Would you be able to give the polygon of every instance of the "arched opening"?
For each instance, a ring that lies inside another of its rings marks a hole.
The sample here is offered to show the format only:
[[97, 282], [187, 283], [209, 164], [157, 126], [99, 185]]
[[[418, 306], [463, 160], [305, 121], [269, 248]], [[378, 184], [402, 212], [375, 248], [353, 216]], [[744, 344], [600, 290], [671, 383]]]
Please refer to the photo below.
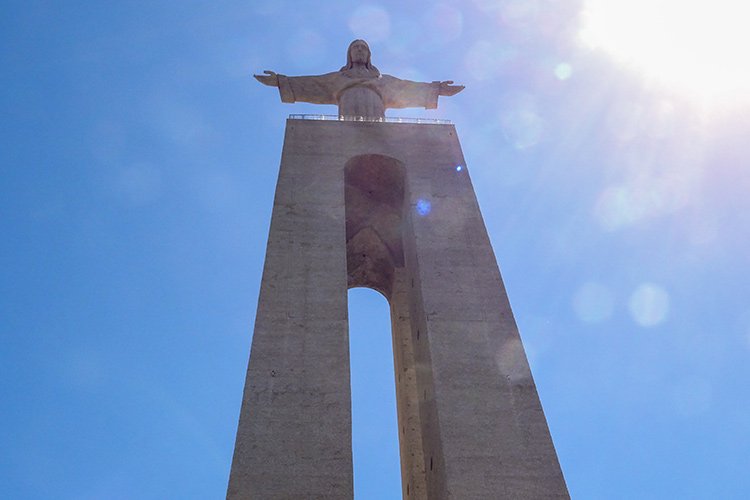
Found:
[[[402, 353], [392, 327], [393, 295], [404, 266], [402, 223], [404, 206], [405, 168], [396, 159], [380, 155], [361, 155], [351, 159], [345, 166], [345, 197], [348, 283], [349, 287], [349, 318], [352, 394], [354, 485], [356, 498], [398, 498], [402, 492], [403, 462], [402, 437], [399, 430], [403, 416], [400, 402], [397, 416], [397, 389], [402, 392], [394, 368], [394, 358], [397, 366]], [[357, 287], [368, 288], [372, 290], [350, 289]]]
[[402, 219], [404, 202], [405, 171], [403, 165], [395, 159], [380, 155], [361, 155], [353, 158], [346, 164], [345, 171], [346, 232], [347, 244], [347, 266], [349, 287], [368, 287], [379, 291], [389, 298], [392, 293], [395, 269], [403, 267]]
[[381, 294], [371, 289], [356, 288], [349, 290], [349, 326], [352, 400], [352, 440], [354, 471], [354, 491], [356, 500], [369, 499], [400, 498], [402, 490], [399, 454], [398, 427], [389, 305]]

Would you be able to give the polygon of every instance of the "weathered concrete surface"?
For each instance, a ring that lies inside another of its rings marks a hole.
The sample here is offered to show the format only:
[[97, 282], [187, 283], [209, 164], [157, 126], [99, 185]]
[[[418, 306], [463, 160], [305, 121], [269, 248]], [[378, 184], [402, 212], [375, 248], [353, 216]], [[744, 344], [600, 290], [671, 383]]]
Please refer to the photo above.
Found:
[[227, 498], [352, 498], [351, 415], [347, 319], [347, 286], [368, 286], [383, 292], [391, 303], [404, 497], [437, 499], [568, 498], [567, 490], [494, 256], [473, 191], [453, 125], [444, 125], [288, 120], [255, 329]]

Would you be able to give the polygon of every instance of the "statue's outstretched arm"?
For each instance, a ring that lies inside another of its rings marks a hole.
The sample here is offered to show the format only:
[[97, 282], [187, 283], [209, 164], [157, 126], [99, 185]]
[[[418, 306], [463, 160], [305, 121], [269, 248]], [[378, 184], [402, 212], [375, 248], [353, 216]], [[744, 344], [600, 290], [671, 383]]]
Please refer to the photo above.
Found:
[[278, 87], [282, 102], [286, 103], [303, 102], [318, 104], [337, 104], [336, 93], [340, 84], [338, 72], [330, 73], [322, 75], [310, 76], [290, 77], [267, 70], [265, 70], [263, 75], [253, 75], [259, 82], [265, 85]]
[[429, 109], [437, 108], [438, 96], [452, 96], [463, 90], [464, 86], [456, 85], [452, 85], [454, 81], [433, 82], [427, 83], [404, 80], [388, 75], [383, 75], [381, 79], [380, 88], [387, 108], [399, 108], [422, 107]]

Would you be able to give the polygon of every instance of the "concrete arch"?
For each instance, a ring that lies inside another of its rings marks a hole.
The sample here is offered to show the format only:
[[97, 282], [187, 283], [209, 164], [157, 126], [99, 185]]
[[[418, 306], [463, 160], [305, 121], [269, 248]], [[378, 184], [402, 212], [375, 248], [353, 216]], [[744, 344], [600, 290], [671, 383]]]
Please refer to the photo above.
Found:
[[392, 295], [395, 270], [404, 266], [404, 259], [402, 233], [404, 202], [405, 166], [393, 157], [375, 154], [353, 156], [345, 165], [345, 207], [347, 254], [347, 274], [349, 288], [366, 287], [379, 291], [390, 301]]

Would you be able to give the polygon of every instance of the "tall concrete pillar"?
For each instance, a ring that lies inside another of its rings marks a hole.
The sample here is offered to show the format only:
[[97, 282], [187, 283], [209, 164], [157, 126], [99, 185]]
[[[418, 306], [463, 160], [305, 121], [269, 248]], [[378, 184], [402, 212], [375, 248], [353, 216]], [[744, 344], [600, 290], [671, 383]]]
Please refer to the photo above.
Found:
[[435, 499], [568, 498], [567, 489], [453, 125], [289, 119], [287, 126], [250, 358], [228, 490], [228, 499], [352, 498], [351, 412], [346, 289], [359, 285], [383, 292], [391, 306], [403, 492], [404, 499]]

